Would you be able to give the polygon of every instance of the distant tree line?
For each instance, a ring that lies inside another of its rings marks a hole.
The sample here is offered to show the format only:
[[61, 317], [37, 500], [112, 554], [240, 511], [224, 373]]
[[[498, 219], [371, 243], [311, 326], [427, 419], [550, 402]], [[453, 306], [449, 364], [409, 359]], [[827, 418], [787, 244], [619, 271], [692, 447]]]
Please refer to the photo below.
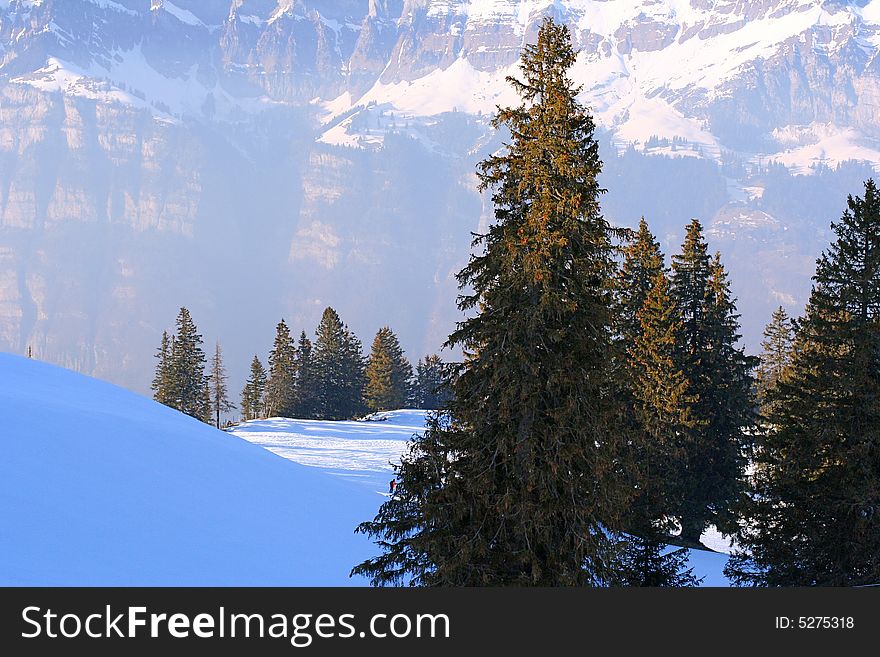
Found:
[[[382, 327], [374, 337], [369, 355], [365, 357], [361, 342], [342, 321], [333, 308], [326, 308], [311, 341], [303, 330], [296, 341], [283, 318], [276, 326], [274, 341], [268, 356], [268, 370], [256, 354], [252, 359], [249, 374], [241, 393], [240, 403], [241, 419], [245, 421], [270, 417], [337, 420], [354, 418], [368, 413], [408, 407], [435, 410], [444, 406], [450, 394], [445, 384], [447, 367], [436, 354], [422, 357], [414, 370], [405, 355], [397, 337], [389, 327]], [[202, 339], [188, 310], [180, 308], [175, 334], [164, 332], [157, 354], [158, 361], [152, 387], [156, 401], [219, 427], [222, 416], [235, 408], [229, 399], [226, 374], [220, 344], [216, 346], [209, 365], [202, 347]]]

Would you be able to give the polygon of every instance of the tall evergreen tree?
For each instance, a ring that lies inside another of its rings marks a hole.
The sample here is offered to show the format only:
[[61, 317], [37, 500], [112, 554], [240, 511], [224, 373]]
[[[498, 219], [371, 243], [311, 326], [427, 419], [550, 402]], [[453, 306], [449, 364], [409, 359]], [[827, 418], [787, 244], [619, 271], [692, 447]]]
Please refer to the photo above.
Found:
[[305, 331], [302, 331], [295, 352], [296, 370], [295, 416], [299, 418], [315, 418], [318, 411], [318, 399], [317, 395], [315, 365], [312, 350], [312, 344], [306, 335]]
[[371, 353], [368, 359], [365, 372], [366, 382], [364, 396], [367, 407], [372, 411], [399, 409], [405, 407], [409, 397], [412, 368], [409, 362], [405, 357], [397, 337], [389, 327], [383, 327], [377, 333], [372, 344]]
[[207, 422], [211, 421], [207, 403], [207, 380], [205, 374], [206, 356], [201, 346], [203, 341], [189, 312], [185, 307], [181, 307], [176, 320], [176, 334], [170, 348], [170, 367], [172, 383], [172, 398], [169, 405], [186, 414]]
[[364, 375], [364, 361], [361, 343], [342, 322], [338, 314], [329, 306], [324, 312], [317, 328], [313, 352], [315, 371], [315, 388], [317, 396], [318, 416], [327, 419], [347, 419], [357, 416], [365, 410], [362, 399], [365, 382]]
[[770, 393], [769, 431], [760, 440], [748, 517], [738, 541], [744, 550], [731, 560], [727, 573], [740, 583], [759, 585], [820, 585], [849, 586], [880, 582], [880, 362], [880, 195], [872, 179], [865, 182], [863, 198], [849, 196], [841, 221], [831, 224], [837, 239], [818, 260], [812, 293], [803, 318], [798, 321], [790, 365]]
[[287, 325], [283, 319], [276, 325], [276, 334], [273, 346], [269, 356], [269, 369], [266, 394], [267, 411], [270, 416], [293, 417], [295, 408], [296, 364], [296, 346]]
[[366, 413], [366, 407], [363, 396], [366, 385], [366, 379], [365, 372], [366, 360], [364, 356], [362, 342], [346, 325], [344, 329], [343, 352], [343, 369], [344, 375], [339, 393], [338, 418], [351, 418]]
[[678, 512], [682, 527], [682, 538], [696, 544], [707, 525], [713, 523], [723, 531], [732, 532], [736, 530], [735, 506], [742, 497], [746, 450], [749, 442], [748, 432], [754, 425], [751, 370], [756, 363], [737, 346], [740, 337], [738, 319], [725, 272], [718, 256], [710, 257], [700, 223], [694, 219], [688, 227], [681, 253], [673, 257], [671, 293], [682, 321], [677, 341], [678, 364], [688, 382], [688, 394], [695, 399], [691, 414], [695, 425], [684, 445], [684, 456], [678, 476], [680, 504]]
[[438, 354], [430, 354], [419, 360], [416, 367], [412, 390], [411, 405], [416, 408], [428, 410], [437, 410], [445, 407], [449, 401], [450, 395], [445, 365]]
[[640, 492], [627, 514], [631, 529], [646, 539], [659, 539], [670, 527], [662, 522], [674, 515], [680, 506], [681, 487], [676, 483], [677, 474], [682, 470], [689, 445], [688, 439], [699, 425], [694, 416], [695, 397], [690, 394], [690, 382], [682, 370], [677, 353], [677, 341], [682, 325], [674, 301], [671, 296], [669, 280], [662, 270], [655, 274], [652, 287], [638, 315], [641, 328], [629, 352], [629, 372], [635, 415], [644, 440], [638, 451], [641, 466], [636, 484]]
[[617, 307], [618, 333], [627, 350], [641, 333], [641, 325], [639, 314], [644, 306], [648, 295], [653, 287], [658, 274], [665, 272], [664, 257], [659, 244], [650, 230], [646, 220], [642, 218], [636, 231], [623, 250], [624, 257], [616, 277], [615, 284]]
[[622, 437], [618, 424], [620, 411], [611, 379], [611, 277], [613, 269], [612, 229], [600, 213], [597, 177], [601, 168], [592, 118], [577, 100], [578, 90], [567, 75], [576, 58], [567, 28], [547, 19], [541, 26], [536, 44], [525, 47], [521, 62], [523, 80], [508, 79], [523, 101], [520, 106], [500, 110], [494, 126], [509, 128], [511, 140], [502, 153], [490, 157], [480, 165], [481, 187], [494, 191], [495, 223], [474, 241], [481, 250], [457, 276], [462, 289], [474, 291], [459, 298], [462, 311], [478, 310], [450, 336], [449, 345], [462, 347], [466, 360], [454, 380], [450, 426], [432, 425], [423, 441], [428, 447], [414, 459], [413, 471], [431, 473], [427, 481], [406, 479], [409, 470], [401, 469], [403, 491], [416, 487], [404, 508], [389, 500], [375, 521], [359, 529], [379, 538], [385, 554], [356, 568], [378, 584], [413, 577], [417, 583], [439, 585], [582, 585], [608, 582], [615, 541], [609, 534], [630, 494], [619, 476]]
[[758, 398], [761, 405], [761, 415], [766, 418], [773, 411], [769, 408], [771, 392], [782, 379], [790, 363], [794, 336], [794, 326], [784, 308], [780, 306], [772, 315], [771, 322], [766, 326], [763, 334], [762, 351], [756, 377], [756, 383]]
[[172, 405], [176, 395], [174, 387], [172, 360], [173, 340], [173, 336], [169, 336], [168, 331], [163, 331], [160, 346], [155, 356], [158, 360], [154, 377], [151, 385], [154, 400], [165, 405]]
[[676, 359], [676, 341], [681, 325], [678, 311], [670, 294], [663, 253], [643, 217], [623, 250], [623, 260], [615, 279], [616, 321], [616, 360], [627, 385], [619, 394], [627, 412], [633, 437], [629, 445], [632, 459], [637, 466], [628, 470], [636, 495], [628, 507], [622, 524], [629, 534], [620, 547], [618, 584], [633, 586], [688, 586], [696, 583], [684, 552], [667, 550], [668, 532], [673, 528], [670, 519], [677, 509], [678, 491], [675, 482], [681, 458], [683, 437], [693, 426], [689, 409], [694, 400], [687, 393], [688, 383]]
[[235, 407], [229, 399], [228, 395], [227, 378], [225, 368], [223, 363], [221, 347], [219, 341], [215, 345], [215, 349], [211, 361], [211, 368], [209, 376], [210, 404], [213, 417], [216, 427], [220, 429], [220, 422], [221, 414], [231, 411]]
[[265, 417], [265, 412], [266, 406], [265, 399], [267, 380], [267, 376], [266, 371], [259, 358], [255, 355], [252, 361], [250, 369], [250, 374], [242, 391], [241, 400], [242, 420], [246, 421]]

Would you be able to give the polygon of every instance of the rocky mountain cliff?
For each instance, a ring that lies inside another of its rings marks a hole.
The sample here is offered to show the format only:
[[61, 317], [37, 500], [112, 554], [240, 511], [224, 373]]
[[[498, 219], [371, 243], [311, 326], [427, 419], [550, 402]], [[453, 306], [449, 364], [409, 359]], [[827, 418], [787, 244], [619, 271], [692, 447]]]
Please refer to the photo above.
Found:
[[514, 101], [503, 78], [516, 72], [518, 55], [546, 14], [568, 24], [581, 53], [574, 74], [601, 127], [606, 212], [611, 220], [630, 225], [645, 214], [670, 252], [678, 247], [686, 220], [698, 216], [733, 272], [748, 344], [754, 348], [771, 307], [782, 303], [797, 313], [807, 293], [815, 257], [828, 239], [827, 226], [880, 160], [880, 1], [764, 0], [0, 0], [0, 349], [22, 353], [30, 346], [36, 355], [144, 391], [150, 379], [152, 350], [180, 304], [190, 307], [208, 341], [222, 339], [236, 390], [254, 350], [264, 355], [279, 316], [311, 332], [324, 305], [334, 305], [366, 342], [386, 322], [399, 332], [412, 358], [437, 349], [457, 319], [453, 273], [467, 260], [470, 233], [488, 221], [492, 211], [475, 190], [474, 164], [503, 141], [487, 122], [496, 105]]

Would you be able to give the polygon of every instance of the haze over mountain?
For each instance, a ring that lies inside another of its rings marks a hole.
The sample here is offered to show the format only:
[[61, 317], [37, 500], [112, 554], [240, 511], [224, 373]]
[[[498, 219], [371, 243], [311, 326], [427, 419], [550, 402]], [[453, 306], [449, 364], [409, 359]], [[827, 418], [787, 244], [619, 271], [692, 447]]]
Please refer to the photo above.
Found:
[[475, 164], [504, 142], [488, 123], [496, 104], [515, 102], [504, 76], [515, 74], [520, 50], [548, 14], [569, 25], [581, 54], [574, 75], [600, 127], [606, 214], [614, 222], [631, 226], [644, 214], [670, 254], [679, 247], [687, 220], [698, 217], [731, 270], [748, 346], [756, 349], [761, 328], [777, 304], [799, 313], [808, 292], [815, 257], [829, 240], [828, 227], [880, 160], [880, 2], [809, 0], [175, 0], [0, 0], [0, 349], [22, 353], [31, 345], [37, 356], [143, 391], [147, 389], [159, 336], [181, 305], [188, 305], [207, 340], [222, 339], [235, 390], [254, 351], [268, 351], [273, 326], [283, 314], [294, 328], [312, 331], [324, 306], [333, 305], [365, 342], [386, 322], [397, 331], [412, 360], [437, 349], [458, 318], [454, 274], [468, 259], [470, 235], [491, 218], [491, 206], [476, 190]]

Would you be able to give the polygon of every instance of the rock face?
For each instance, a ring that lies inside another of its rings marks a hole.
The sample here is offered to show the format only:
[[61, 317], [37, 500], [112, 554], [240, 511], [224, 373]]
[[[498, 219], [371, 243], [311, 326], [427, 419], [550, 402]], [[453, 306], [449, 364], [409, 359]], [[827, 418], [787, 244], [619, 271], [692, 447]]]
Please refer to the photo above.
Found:
[[567, 24], [581, 53], [574, 74], [602, 129], [606, 214], [622, 224], [647, 216], [670, 251], [678, 247], [684, 222], [697, 215], [734, 270], [749, 343], [753, 347], [771, 306], [783, 302], [796, 312], [808, 291], [813, 260], [827, 238], [826, 229], [872, 166], [840, 163], [852, 159], [880, 163], [880, 1], [745, 0], [225, 0], [0, 0], [0, 348], [50, 360], [145, 391], [159, 338], [181, 304], [190, 307], [207, 340], [222, 340], [236, 389], [254, 352], [264, 356], [279, 315], [310, 332], [325, 305], [334, 305], [365, 341], [383, 324], [397, 329], [413, 359], [438, 348], [456, 320], [454, 272], [467, 261], [470, 235], [492, 217], [488, 201], [476, 193], [474, 164], [503, 141], [487, 124], [496, 105], [513, 101], [505, 81], [545, 15]]

